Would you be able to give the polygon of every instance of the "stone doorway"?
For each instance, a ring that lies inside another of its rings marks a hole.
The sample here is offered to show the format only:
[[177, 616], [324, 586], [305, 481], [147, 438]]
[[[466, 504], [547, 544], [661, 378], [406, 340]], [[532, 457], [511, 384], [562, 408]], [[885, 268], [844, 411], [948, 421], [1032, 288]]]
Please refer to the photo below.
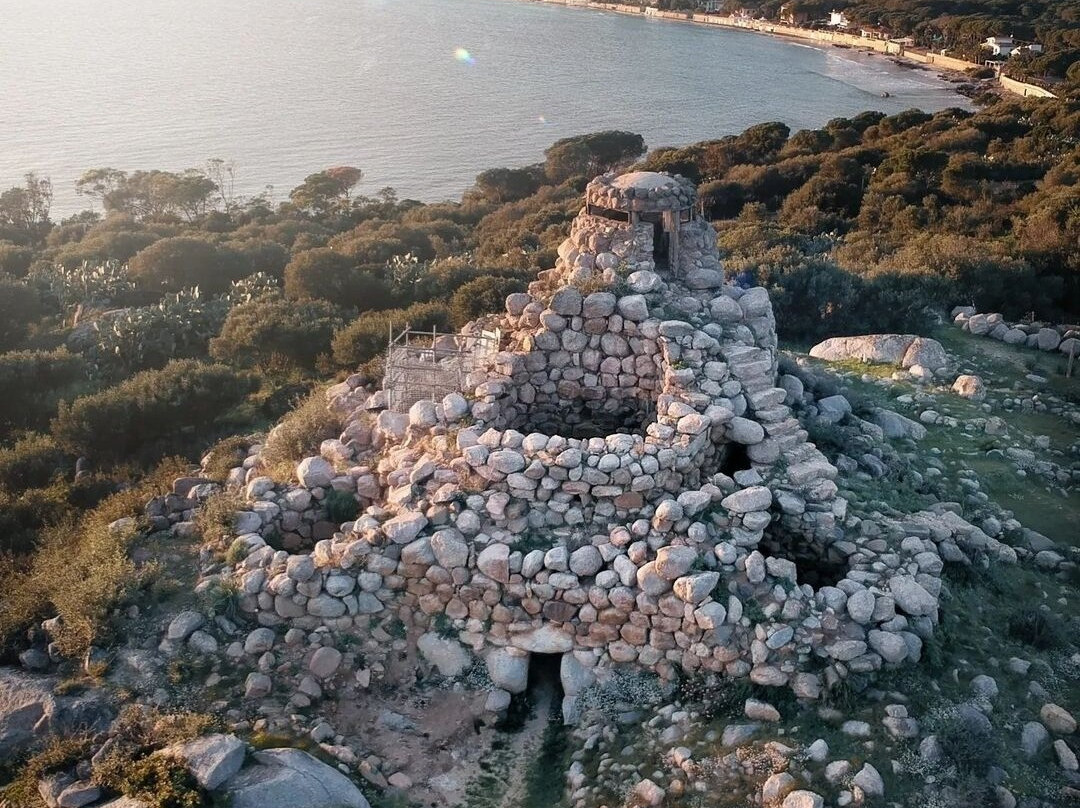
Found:
[[551, 705], [560, 705], [563, 694], [561, 679], [561, 667], [562, 653], [535, 653], [530, 653], [527, 687], [526, 691], [538, 712], [549, 710]]
[[669, 268], [670, 236], [664, 227], [663, 220], [653, 222], [653, 258], [655, 266], [658, 271]]

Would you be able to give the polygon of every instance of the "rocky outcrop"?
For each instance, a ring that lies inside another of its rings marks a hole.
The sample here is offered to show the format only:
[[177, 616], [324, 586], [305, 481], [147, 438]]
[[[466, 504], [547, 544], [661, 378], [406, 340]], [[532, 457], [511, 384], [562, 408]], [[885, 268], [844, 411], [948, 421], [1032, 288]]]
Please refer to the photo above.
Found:
[[1025, 347], [1047, 353], [1057, 352], [1080, 358], [1080, 325], [1070, 324], [1053, 325], [1041, 322], [1009, 322], [999, 313], [978, 313], [971, 307], [957, 307], [952, 310], [953, 323], [975, 336], [982, 336], [1020, 347]]
[[112, 708], [100, 693], [94, 691], [76, 696], [55, 696], [54, 692], [59, 680], [54, 677], [23, 673], [10, 668], [0, 668], [0, 759], [12, 759], [52, 734], [68, 734], [80, 730], [100, 730], [111, 721], [113, 714]]
[[852, 360], [869, 363], [894, 365], [904, 369], [910, 369], [917, 366], [931, 372], [944, 368], [948, 361], [943, 347], [935, 340], [914, 335], [883, 334], [829, 338], [810, 348], [810, 356], [828, 361], [845, 361]]
[[231, 808], [370, 808], [369, 803], [354, 783], [341, 773], [301, 750], [289, 748], [263, 750], [254, 754], [254, 764], [246, 768], [226, 783], [223, 792]]

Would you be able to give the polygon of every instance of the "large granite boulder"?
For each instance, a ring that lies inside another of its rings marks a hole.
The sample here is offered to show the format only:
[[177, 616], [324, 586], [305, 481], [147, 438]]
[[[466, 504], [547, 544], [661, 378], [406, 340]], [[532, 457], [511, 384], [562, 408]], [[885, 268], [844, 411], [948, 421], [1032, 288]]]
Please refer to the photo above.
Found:
[[255, 765], [246, 768], [226, 783], [223, 790], [231, 808], [370, 808], [369, 803], [354, 783], [340, 772], [298, 749], [278, 748], [255, 753]]
[[105, 729], [112, 720], [113, 712], [103, 695], [93, 690], [76, 696], [54, 696], [54, 689], [59, 681], [54, 677], [29, 675], [10, 668], [0, 668], [0, 760], [13, 759], [32, 745], [51, 734], [63, 734], [81, 730], [99, 731]]
[[859, 336], [829, 338], [811, 348], [810, 356], [828, 361], [841, 361], [852, 360], [870, 363], [895, 365], [905, 369], [917, 365], [931, 371], [945, 366], [947, 358], [943, 347], [935, 340], [914, 335], [888, 334], [875, 334]]
[[167, 747], [158, 753], [180, 758], [184, 761], [189, 771], [201, 787], [210, 790], [216, 789], [237, 774], [243, 765], [246, 753], [245, 744], [233, 735], [221, 734], [213, 734]]

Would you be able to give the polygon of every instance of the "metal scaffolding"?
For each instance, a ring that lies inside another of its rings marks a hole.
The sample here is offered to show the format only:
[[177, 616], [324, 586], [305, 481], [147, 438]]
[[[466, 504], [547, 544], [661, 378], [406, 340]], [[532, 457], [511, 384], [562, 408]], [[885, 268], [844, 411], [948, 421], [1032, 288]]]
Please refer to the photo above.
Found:
[[439, 400], [449, 393], [463, 391], [468, 374], [480, 367], [484, 361], [498, 351], [501, 338], [501, 331], [483, 331], [476, 335], [449, 334], [432, 331], [417, 331], [407, 327], [395, 336], [391, 326], [387, 347], [384, 386], [389, 410], [404, 413], [419, 400]]

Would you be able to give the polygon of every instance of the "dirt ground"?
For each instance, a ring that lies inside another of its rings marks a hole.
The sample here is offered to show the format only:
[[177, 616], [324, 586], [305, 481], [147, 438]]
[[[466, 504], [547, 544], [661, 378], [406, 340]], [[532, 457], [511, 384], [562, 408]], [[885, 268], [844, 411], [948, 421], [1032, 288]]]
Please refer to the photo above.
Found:
[[382, 760], [381, 770], [386, 774], [402, 772], [412, 780], [413, 786], [409, 791], [409, 798], [420, 805], [439, 806], [460, 804], [467, 784], [497, 733], [493, 728], [482, 726], [476, 717], [483, 705], [484, 693], [459, 693], [434, 689], [428, 692], [384, 695], [365, 694], [363, 698], [338, 700], [330, 721], [340, 733], [362, 739], [364, 747]]

